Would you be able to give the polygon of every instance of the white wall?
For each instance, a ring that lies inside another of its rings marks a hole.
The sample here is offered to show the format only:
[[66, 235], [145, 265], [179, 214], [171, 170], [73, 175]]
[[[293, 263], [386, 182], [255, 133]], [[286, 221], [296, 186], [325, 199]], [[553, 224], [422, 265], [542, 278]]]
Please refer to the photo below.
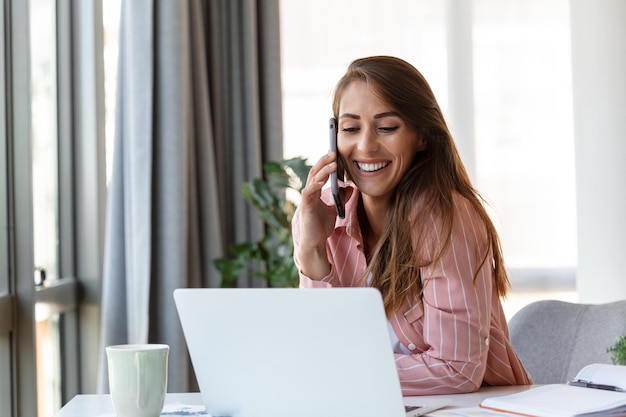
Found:
[[578, 252], [577, 284], [580, 301], [592, 303], [606, 302], [626, 298], [626, 44], [626, 0], [571, 0], [573, 95], [575, 128]]

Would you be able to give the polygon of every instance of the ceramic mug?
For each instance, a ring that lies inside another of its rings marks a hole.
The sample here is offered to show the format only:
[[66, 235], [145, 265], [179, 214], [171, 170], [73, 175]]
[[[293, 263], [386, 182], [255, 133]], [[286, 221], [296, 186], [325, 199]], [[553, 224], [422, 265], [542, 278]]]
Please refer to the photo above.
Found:
[[160, 417], [167, 389], [169, 345], [161, 344], [126, 344], [106, 347], [110, 394], [117, 417]]

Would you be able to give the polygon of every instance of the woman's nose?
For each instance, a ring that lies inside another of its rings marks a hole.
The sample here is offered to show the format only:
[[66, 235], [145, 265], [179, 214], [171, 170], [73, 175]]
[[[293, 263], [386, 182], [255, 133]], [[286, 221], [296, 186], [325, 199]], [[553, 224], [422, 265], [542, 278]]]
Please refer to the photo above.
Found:
[[377, 137], [374, 131], [370, 129], [363, 129], [359, 138], [357, 146], [359, 151], [365, 153], [372, 153], [377, 151], [379, 146], [378, 142]]

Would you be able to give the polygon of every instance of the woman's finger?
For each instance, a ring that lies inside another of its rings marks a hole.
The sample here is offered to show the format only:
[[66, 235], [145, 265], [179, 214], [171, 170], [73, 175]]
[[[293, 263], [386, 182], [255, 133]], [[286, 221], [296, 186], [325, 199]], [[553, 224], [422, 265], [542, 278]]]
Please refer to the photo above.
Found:
[[323, 156], [310, 170], [307, 178], [307, 182], [306, 186], [312, 185], [314, 183], [318, 186], [325, 184], [332, 171], [336, 170], [336, 165], [334, 153], [330, 153]]

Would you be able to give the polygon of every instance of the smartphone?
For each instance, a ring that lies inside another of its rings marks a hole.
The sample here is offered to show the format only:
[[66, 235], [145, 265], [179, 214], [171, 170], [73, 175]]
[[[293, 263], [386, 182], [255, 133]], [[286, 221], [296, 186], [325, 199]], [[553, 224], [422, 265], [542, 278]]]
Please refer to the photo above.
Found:
[[[335, 204], [337, 213], [338, 216], [343, 219], [345, 216], [345, 211], [343, 203], [339, 195], [338, 181], [338, 177], [337, 170], [333, 171], [330, 176], [331, 184], [331, 189]], [[330, 151], [337, 153], [337, 121], [334, 117], [329, 119], [329, 129]]]

